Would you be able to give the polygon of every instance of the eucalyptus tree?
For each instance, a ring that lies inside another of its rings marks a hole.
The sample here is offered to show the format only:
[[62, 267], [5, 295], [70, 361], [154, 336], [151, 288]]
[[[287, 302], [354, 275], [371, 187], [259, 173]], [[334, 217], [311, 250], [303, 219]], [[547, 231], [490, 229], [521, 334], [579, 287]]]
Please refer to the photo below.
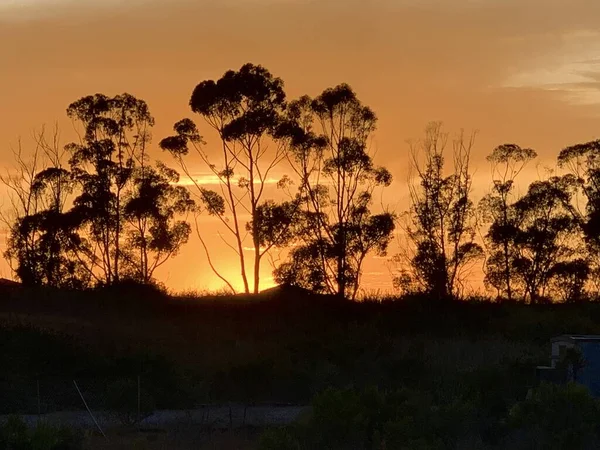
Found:
[[[218, 219], [227, 236], [220, 235], [226, 244], [236, 255], [244, 291], [258, 293], [260, 284], [260, 268], [263, 257], [275, 246], [280, 245], [286, 229], [284, 225], [280, 233], [270, 236], [268, 245], [265, 239], [265, 226], [261, 225], [261, 217], [266, 218], [265, 212], [272, 206], [272, 199], [267, 200], [265, 196], [268, 185], [273, 183], [274, 169], [285, 157], [289, 138], [279, 133], [286, 102], [283, 80], [272, 75], [266, 68], [259, 65], [246, 64], [237, 71], [230, 70], [217, 80], [207, 80], [200, 83], [193, 90], [190, 101], [191, 110], [202, 118], [204, 123], [218, 136], [220, 147], [218, 158], [210, 155], [195, 123], [189, 119], [183, 119], [174, 125], [175, 134], [162, 140], [159, 146], [174, 156], [193, 187], [195, 196], [206, 212]], [[210, 190], [197, 180], [187, 161], [191, 150], [217, 180], [218, 190]], [[233, 284], [223, 276], [211, 261], [210, 252], [200, 229], [196, 227], [213, 271], [234, 291]], [[244, 245], [247, 239], [251, 240], [253, 259], [251, 270], [245, 256]], [[249, 281], [252, 272], [252, 285]]]
[[416, 175], [416, 182], [410, 184], [411, 207], [407, 214], [408, 221], [405, 232], [414, 253], [407, 257], [408, 261], [396, 260], [402, 265], [396, 280], [396, 285], [406, 292], [420, 292], [425, 293], [436, 299], [445, 299], [462, 297], [465, 287], [466, 277], [474, 264], [483, 256], [482, 248], [475, 240], [475, 210], [471, 197], [472, 176], [470, 172], [470, 155], [474, 142], [474, 135], [468, 138], [462, 132], [452, 141], [453, 153], [453, 168], [449, 174], [445, 169], [445, 151], [448, 143], [449, 135], [443, 131], [441, 122], [434, 122], [427, 126], [424, 139], [411, 143], [412, 169]]
[[584, 205], [576, 210], [576, 219], [580, 225], [584, 235], [592, 270], [592, 279], [596, 296], [600, 290], [600, 139], [586, 143], [569, 146], [561, 151], [558, 158], [559, 165], [569, 170], [570, 174], [574, 176], [577, 187], [577, 193], [583, 194]]
[[574, 215], [572, 203], [577, 180], [572, 176], [568, 175], [563, 177], [553, 176], [546, 180], [536, 181], [530, 185], [526, 194], [511, 206], [516, 226], [512, 227], [514, 251], [509, 258], [512, 269], [511, 278], [516, 290], [522, 297], [525, 302], [538, 303], [551, 295], [553, 290], [556, 295], [568, 301], [581, 298], [589, 273], [586, 260], [581, 258], [582, 253], [579, 227]]
[[4, 175], [0, 175], [0, 181], [9, 190], [10, 211], [3, 211], [1, 217], [8, 229], [7, 247], [4, 256], [12, 267], [13, 271], [23, 284], [33, 286], [46, 285], [56, 287], [84, 287], [90, 280], [84, 268], [74, 256], [73, 250], [79, 243], [78, 237], [72, 224], [64, 213], [68, 196], [72, 191], [73, 185], [70, 175], [64, 164], [64, 152], [61, 148], [59, 131], [56, 127], [52, 136], [48, 138], [44, 129], [33, 134], [35, 145], [30, 155], [24, 150], [20, 142], [17, 150], [13, 152], [15, 167]]
[[0, 176], [0, 180], [6, 191], [6, 199], [10, 205], [3, 205], [1, 218], [8, 234], [5, 251], [3, 255], [15, 275], [25, 284], [38, 284], [38, 261], [36, 249], [36, 243], [38, 239], [38, 230], [33, 228], [25, 229], [20, 224], [25, 217], [36, 214], [43, 209], [40, 199], [36, 194], [34, 186], [37, 173], [45, 168], [45, 163], [39, 139], [36, 139], [36, 144], [31, 155], [26, 155], [20, 139], [16, 149], [12, 150], [14, 163], [14, 167], [10, 167]]
[[289, 106], [285, 123], [280, 131], [281, 135], [289, 137], [291, 145], [288, 158], [299, 182], [299, 190], [294, 202], [302, 208], [294, 227], [294, 243], [287, 262], [278, 267], [275, 274], [278, 281], [344, 297], [355, 298], [360, 286], [360, 279], [365, 259], [370, 252], [385, 254], [394, 229], [394, 215], [386, 211], [375, 215], [371, 210], [375, 188], [390, 186], [392, 177], [387, 169], [375, 166], [368, 147], [369, 140], [376, 128], [377, 117], [370, 108], [362, 104], [350, 86], [342, 84], [332, 88], [327, 89], [314, 99], [304, 96]]
[[515, 180], [530, 161], [538, 156], [533, 149], [523, 148], [514, 144], [505, 144], [497, 147], [486, 159], [491, 163], [493, 184], [491, 192], [482, 199], [479, 206], [483, 222], [489, 224], [485, 239], [487, 250], [487, 257], [485, 267], [485, 283], [495, 289], [500, 297], [504, 297], [511, 302], [514, 298], [513, 280], [515, 276], [516, 231], [518, 227], [518, 218], [515, 214], [516, 210], [512, 206], [515, 201], [514, 186]]
[[191, 232], [191, 227], [185, 219], [186, 215], [194, 210], [195, 204], [186, 188], [177, 184], [180, 174], [161, 163], [157, 163], [156, 167], [144, 166], [138, 167], [133, 176], [132, 189], [125, 201], [124, 212], [126, 226], [126, 247], [123, 254], [127, 264], [128, 277], [145, 284], [153, 283], [155, 270], [173, 257], [188, 240]]
[[114, 97], [98, 94], [83, 97], [69, 105], [66, 113], [82, 130], [79, 142], [68, 144], [67, 148], [71, 155], [70, 161], [71, 171], [79, 189], [70, 213], [74, 220], [78, 222], [83, 239], [79, 251], [79, 257], [84, 261], [98, 283], [112, 284], [120, 281], [122, 275], [123, 245], [124, 238], [125, 200], [132, 183], [136, 162], [145, 151], [150, 141], [150, 129], [155, 124], [146, 102], [126, 93]]

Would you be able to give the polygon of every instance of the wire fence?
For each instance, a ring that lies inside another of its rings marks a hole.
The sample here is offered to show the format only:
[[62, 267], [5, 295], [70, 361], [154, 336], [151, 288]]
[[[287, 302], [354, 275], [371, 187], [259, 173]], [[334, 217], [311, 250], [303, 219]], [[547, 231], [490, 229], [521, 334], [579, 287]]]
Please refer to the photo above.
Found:
[[174, 399], [176, 387], [161, 387], [140, 375], [136, 377], [103, 377], [72, 379], [53, 377], [47, 378], [13, 377], [9, 380], [0, 380], [0, 416], [16, 415], [29, 416], [33, 420], [38, 416], [63, 416], [73, 413], [78, 413], [71, 416], [77, 422], [84, 420], [88, 425], [92, 425], [90, 419], [95, 422], [96, 415], [102, 423], [117, 422], [124, 425], [140, 423], [152, 416], [148, 423], [190, 420], [197, 423], [229, 425], [288, 423], [293, 420], [304, 406], [290, 403], [266, 402], [219, 402], [211, 403], [196, 401], [188, 397], [186, 403]]
[[0, 380], [0, 414], [45, 414], [62, 411], [84, 410], [86, 402], [92, 409], [101, 410], [129, 411], [142, 413], [156, 408], [156, 389], [152, 386], [148, 389], [143, 387], [143, 379], [139, 377], [108, 377], [86, 378], [75, 380], [71, 378], [37, 378], [12, 376], [10, 379]]
[[0, 423], [12, 415], [20, 415], [29, 426], [35, 427], [40, 421], [54, 425], [96, 430], [103, 434], [105, 430], [115, 426], [132, 425], [143, 428], [158, 429], [174, 426], [204, 426], [210, 429], [220, 428], [224, 429], [249, 426], [260, 427], [289, 424], [297, 420], [307, 407], [301, 405], [266, 403], [240, 403], [218, 404], [195, 403], [186, 408], [162, 408], [153, 395], [152, 388], [148, 389], [144, 387], [144, 377], [103, 377], [72, 380], [61, 378], [42, 378], [34, 380], [30, 378], [16, 378], [0, 381]]

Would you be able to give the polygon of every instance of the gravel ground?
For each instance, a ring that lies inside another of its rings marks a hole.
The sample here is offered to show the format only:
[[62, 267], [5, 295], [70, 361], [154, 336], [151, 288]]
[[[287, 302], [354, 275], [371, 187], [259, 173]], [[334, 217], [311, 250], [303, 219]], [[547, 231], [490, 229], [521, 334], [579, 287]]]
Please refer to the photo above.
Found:
[[[136, 424], [139, 429], [158, 429], [189, 425], [200, 425], [224, 429], [228, 428], [277, 426], [291, 423], [297, 420], [303, 412], [307, 411], [309, 407], [295, 406], [236, 406], [208, 406], [193, 410], [166, 410], [156, 411]], [[34, 426], [40, 421], [53, 425], [84, 429], [96, 429], [94, 421], [86, 411], [68, 411], [40, 415], [26, 415], [21, 417], [30, 426]], [[92, 412], [101, 428], [107, 429], [125, 425], [122, 416], [113, 412]], [[0, 416], [0, 423], [4, 422], [9, 416]]]

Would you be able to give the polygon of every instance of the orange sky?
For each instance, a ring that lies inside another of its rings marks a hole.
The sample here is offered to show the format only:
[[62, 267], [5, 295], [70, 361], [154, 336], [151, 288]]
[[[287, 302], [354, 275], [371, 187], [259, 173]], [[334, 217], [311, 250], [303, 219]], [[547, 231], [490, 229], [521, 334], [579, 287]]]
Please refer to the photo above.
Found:
[[[73, 138], [71, 124], [64, 116], [67, 105], [81, 96], [98, 92], [112, 95], [126, 91], [147, 101], [156, 119], [155, 143], [168, 134], [174, 121], [190, 115], [187, 106], [191, 90], [200, 80], [219, 77], [226, 69], [237, 69], [245, 62], [261, 64], [284, 79], [289, 96], [315, 95], [325, 88], [345, 81], [353, 86], [362, 100], [376, 111], [380, 119], [375, 142], [378, 163], [387, 165], [395, 176], [394, 192], [386, 198], [401, 211], [405, 205], [407, 166], [405, 139], [419, 136], [428, 120], [443, 120], [450, 132], [461, 127], [480, 130], [474, 155], [477, 189], [482, 192], [489, 181], [488, 168], [483, 159], [495, 145], [509, 141], [537, 149], [542, 164], [551, 164], [562, 146], [600, 137], [600, 2], [593, 0], [139, 0], [0, 0], [0, 165], [10, 164], [10, 146], [21, 136], [26, 139], [33, 128], [59, 120], [65, 143]], [[216, 287], [194, 240], [159, 276], [175, 289]], [[370, 261], [365, 280], [369, 289], [389, 289], [390, 278], [381, 260]], [[222, 249], [216, 248], [222, 267], [231, 259]], [[0, 276], [9, 276], [8, 268], [1, 262]]]

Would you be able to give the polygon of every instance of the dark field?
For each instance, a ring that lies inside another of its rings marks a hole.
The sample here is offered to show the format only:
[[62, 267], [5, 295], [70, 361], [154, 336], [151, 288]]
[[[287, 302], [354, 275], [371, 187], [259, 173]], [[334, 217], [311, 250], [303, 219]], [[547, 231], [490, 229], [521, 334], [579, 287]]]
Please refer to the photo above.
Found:
[[101, 436], [95, 435], [86, 437], [83, 450], [170, 450], [251, 450], [255, 449], [259, 433], [255, 430], [234, 430], [232, 431], [220, 431], [213, 433], [204, 433], [180, 431], [146, 433], [142, 432], [113, 432], [108, 434], [109, 441]]
[[[283, 404], [306, 405], [326, 389], [361, 392], [375, 387], [382, 392], [408, 391], [426, 396], [429, 403], [444, 404], [460, 399], [478, 412], [477, 433], [482, 440], [494, 441], [495, 423], [500, 423], [514, 404], [525, 399], [528, 390], [536, 385], [535, 366], [548, 364], [550, 353], [549, 338], [564, 333], [600, 333], [600, 304], [530, 306], [474, 302], [433, 304], [425, 299], [384, 299], [353, 303], [291, 291], [278, 291], [256, 297], [219, 297], [167, 296], [152, 289], [117, 289], [84, 293], [17, 290], [2, 292], [0, 342], [0, 414], [46, 412], [84, 409], [71, 380], [77, 380], [92, 410], [121, 410], [124, 423], [137, 411], [137, 382], [140, 378], [140, 409], [142, 413], [158, 409], [189, 409], [208, 404]], [[119, 446], [106, 447], [96, 438], [94, 448], [187, 448], [163, 446], [168, 434], [118, 436]], [[233, 430], [206, 441], [203, 448], [246, 448], [247, 442], [256, 442], [256, 433], [246, 434]]]

